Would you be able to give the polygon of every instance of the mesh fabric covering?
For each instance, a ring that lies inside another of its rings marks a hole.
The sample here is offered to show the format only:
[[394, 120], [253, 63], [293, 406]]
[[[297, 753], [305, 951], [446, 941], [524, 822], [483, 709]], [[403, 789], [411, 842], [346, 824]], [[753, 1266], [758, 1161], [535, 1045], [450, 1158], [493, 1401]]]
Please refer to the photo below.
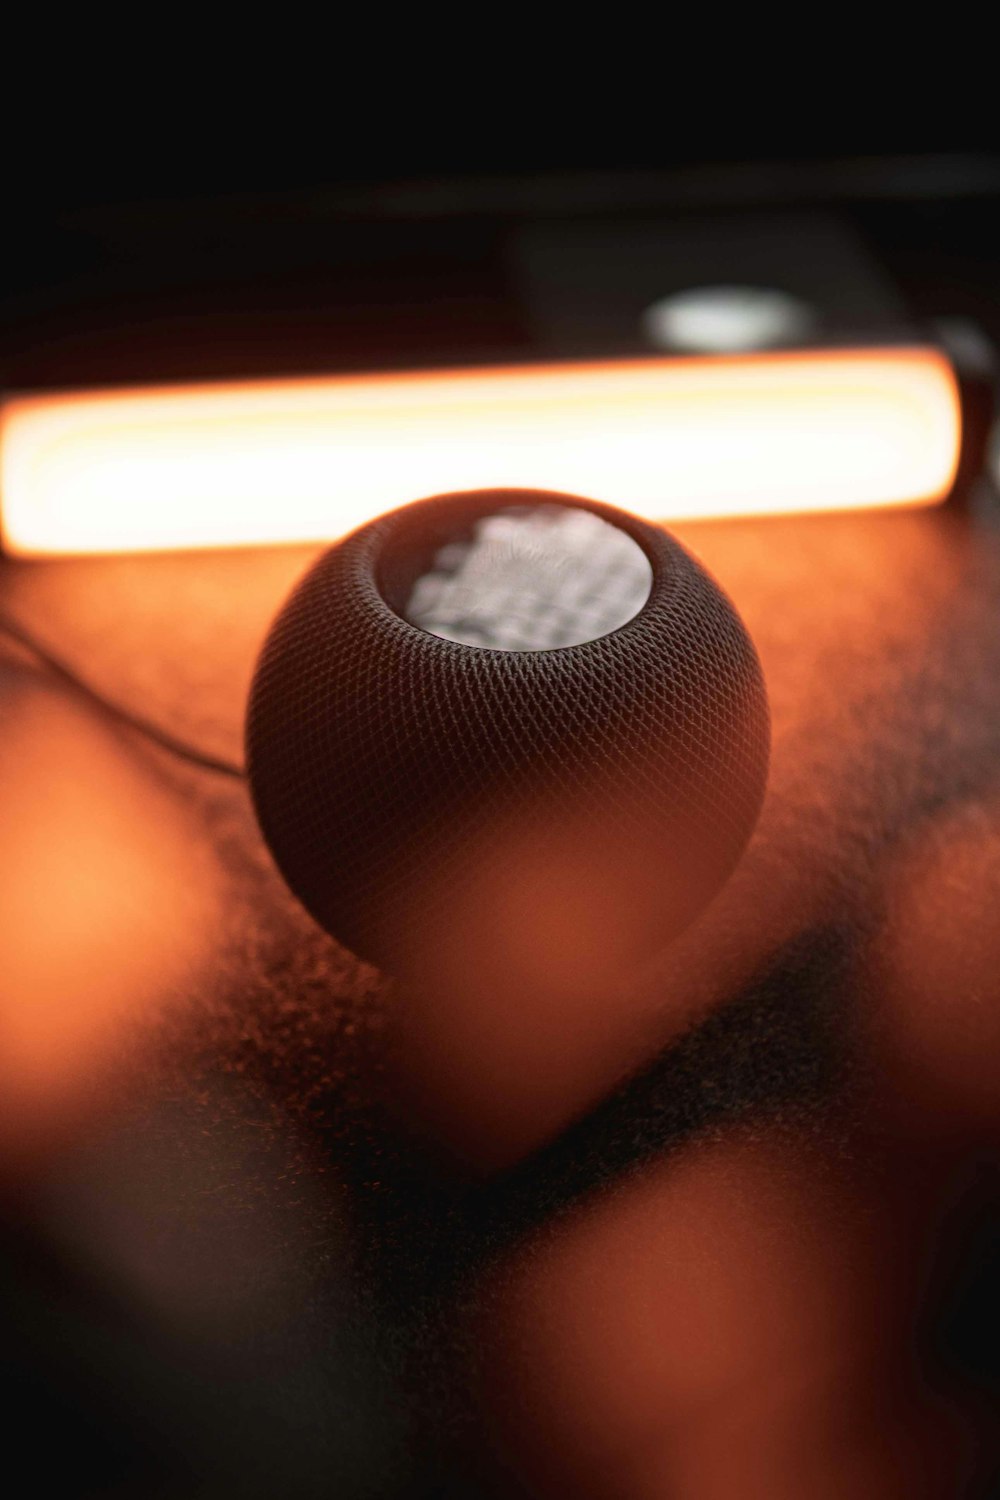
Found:
[[[588, 879], [635, 851], [628, 897], [643, 914], [643, 945], [665, 943], [714, 894], [736, 862], [757, 819], [766, 781], [769, 741], [766, 695], [757, 654], [731, 603], [696, 561], [663, 530], [588, 499], [519, 490], [470, 492], [420, 501], [366, 525], [321, 556], [294, 591], [269, 633], [252, 686], [247, 729], [248, 770], [260, 825], [287, 882], [318, 921], [355, 952], [392, 970], [412, 937], [446, 919], [450, 902], [472, 886], [502, 831], [515, 827], [544, 844], [563, 823], [586, 827]], [[613, 633], [583, 644], [540, 651], [502, 651], [443, 640], [403, 620], [395, 607], [441, 542], [479, 514], [534, 502], [590, 508], [630, 534], [650, 558], [654, 577], [649, 598], [637, 615]]]

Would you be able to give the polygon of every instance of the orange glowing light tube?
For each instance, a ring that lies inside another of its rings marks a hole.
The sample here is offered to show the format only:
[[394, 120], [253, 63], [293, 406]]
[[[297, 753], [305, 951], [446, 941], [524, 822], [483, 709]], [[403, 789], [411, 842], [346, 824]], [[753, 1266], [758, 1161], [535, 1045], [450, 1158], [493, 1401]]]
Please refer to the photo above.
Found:
[[945, 355], [931, 346], [911, 346], [715, 358], [657, 359], [16, 396], [0, 409], [0, 539], [10, 554], [36, 555], [227, 546], [332, 539], [384, 510], [429, 493], [489, 486], [521, 486], [584, 493], [659, 520], [932, 503], [947, 495], [957, 470], [961, 425], [958, 381]]

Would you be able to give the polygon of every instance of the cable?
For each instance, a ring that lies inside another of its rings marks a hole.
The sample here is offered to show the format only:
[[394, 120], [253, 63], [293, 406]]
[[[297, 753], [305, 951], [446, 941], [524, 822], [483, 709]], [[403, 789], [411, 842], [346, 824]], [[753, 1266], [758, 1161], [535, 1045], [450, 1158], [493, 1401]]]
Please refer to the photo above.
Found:
[[96, 706], [117, 723], [137, 733], [172, 755], [204, 769], [237, 779], [245, 778], [244, 768], [236, 763], [213, 756], [177, 738], [155, 723], [107, 698], [21, 625], [6, 616], [0, 615], [0, 634], [15, 642], [32, 655], [54, 676]]

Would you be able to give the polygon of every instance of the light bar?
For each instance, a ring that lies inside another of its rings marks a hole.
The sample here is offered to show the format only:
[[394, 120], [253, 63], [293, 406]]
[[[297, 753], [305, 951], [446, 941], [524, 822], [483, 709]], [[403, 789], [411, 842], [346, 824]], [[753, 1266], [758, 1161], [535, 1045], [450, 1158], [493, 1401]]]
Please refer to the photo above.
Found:
[[648, 518], [667, 520], [936, 502], [947, 495], [957, 469], [961, 424], [957, 379], [945, 355], [934, 347], [914, 346], [715, 358], [661, 359], [16, 396], [0, 410], [0, 538], [10, 554], [36, 555], [195, 548], [331, 539], [387, 509], [429, 493], [492, 486], [550, 487], [606, 500]]

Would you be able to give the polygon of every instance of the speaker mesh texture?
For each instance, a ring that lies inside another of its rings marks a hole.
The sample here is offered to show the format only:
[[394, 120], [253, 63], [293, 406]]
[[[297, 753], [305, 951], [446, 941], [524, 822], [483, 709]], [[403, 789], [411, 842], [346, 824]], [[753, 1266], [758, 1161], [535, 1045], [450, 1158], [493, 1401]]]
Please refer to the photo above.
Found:
[[[651, 946], [667, 942], [720, 886], [739, 858], [758, 816], [768, 771], [769, 719], [762, 673], [752, 642], [731, 603], [700, 565], [666, 531], [594, 501], [547, 492], [497, 490], [431, 497], [370, 522], [324, 554], [306, 574], [272, 625], [255, 674], [248, 713], [247, 754], [252, 792], [262, 831], [288, 884], [318, 921], [353, 951], [392, 970], [414, 934], [447, 918], [448, 903], [476, 877], [471, 862], [489, 859], [491, 832], [521, 818], [556, 826], [560, 815], [593, 817], [594, 840], [644, 851], [635, 873], [637, 898], [651, 908]], [[651, 594], [638, 613], [618, 630], [583, 644], [534, 651], [489, 649], [441, 639], [402, 619], [398, 603], [437, 546], [484, 514], [531, 504], [565, 504], [592, 510], [633, 537], [650, 558]]]

